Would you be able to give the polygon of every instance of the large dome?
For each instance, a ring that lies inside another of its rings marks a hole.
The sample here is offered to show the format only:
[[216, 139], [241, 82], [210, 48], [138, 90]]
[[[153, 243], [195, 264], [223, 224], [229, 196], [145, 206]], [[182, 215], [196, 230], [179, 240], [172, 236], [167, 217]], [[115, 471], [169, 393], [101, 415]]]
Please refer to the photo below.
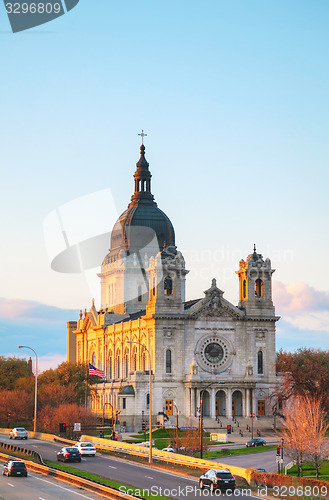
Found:
[[175, 252], [175, 234], [173, 226], [170, 220], [163, 211], [158, 208], [151, 191], [151, 174], [149, 170], [149, 165], [145, 157], [145, 147], [143, 143], [140, 149], [141, 155], [139, 160], [136, 165], [137, 169], [134, 175], [135, 183], [135, 190], [128, 208], [123, 212], [114, 225], [111, 235], [111, 246], [110, 253], [105, 259], [104, 264], [109, 256], [114, 257], [122, 250], [130, 254], [141, 251], [147, 248], [147, 255], [154, 254], [165, 248], [171, 247], [173, 252]]

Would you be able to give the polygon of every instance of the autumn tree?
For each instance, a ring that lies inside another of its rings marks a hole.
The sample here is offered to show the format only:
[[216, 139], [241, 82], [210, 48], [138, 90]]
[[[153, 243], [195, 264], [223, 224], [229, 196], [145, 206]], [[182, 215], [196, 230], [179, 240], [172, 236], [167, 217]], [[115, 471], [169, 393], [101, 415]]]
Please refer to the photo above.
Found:
[[86, 408], [75, 403], [70, 404], [63, 404], [56, 407], [45, 406], [39, 413], [38, 422], [39, 428], [48, 433], [58, 433], [59, 425], [60, 423], [65, 422], [68, 428], [69, 429], [73, 429], [74, 423], [79, 422], [81, 423], [82, 427], [86, 425], [96, 425], [98, 419], [96, 415], [92, 413], [90, 409]]
[[280, 351], [277, 354], [276, 370], [281, 373], [281, 386], [276, 392], [276, 399], [283, 402], [288, 400], [293, 396], [301, 395], [302, 396], [311, 396], [323, 401], [324, 410], [329, 414], [329, 400], [326, 396], [329, 391], [329, 351], [325, 351], [305, 348], [303, 349], [298, 349], [295, 353]]
[[53, 408], [62, 404], [69, 404], [77, 402], [77, 397], [76, 393], [74, 389], [71, 385], [64, 386], [59, 384], [58, 381], [50, 384], [43, 384], [39, 387], [38, 394], [38, 402], [40, 409], [47, 406]]
[[306, 450], [310, 458], [314, 465], [316, 472], [316, 479], [319, 479], [319, 467], [328, 455], [329, 451], [329, 444], [327, 439], [325, 436], [327, 430], [329, 426], [323, 407], [323, 403], [320, 399], [305, 397], [305, 416], [307, 424], [308, 434], [306, 444]]
[[[55, 369], [50, 369], [45, 371], [39, 376], [38, 381], [41, 393], [43, 393], [43, 398], [42, 403], [53, 405], [54, 397], [56, 390], [50, 391], [47, 387], [53, 386], [66, 388], [63, 394], [67, 398], [65, 402], [74, 402], [80, 404], [84, 404], [85, 400], [86, 390], [87, 387], [87, 395], [90, 395], [90, 385], [96, 381], [99, 382], [99, 378], [88, 376], [87, 364], [78, 364], [70, 362], [63, 362]], [[48, 394], [50, 398], [49, 402], [46, 401], [46, 395]]]
[[284, 438], [285, 447], [288, 455], [296, 461], [297, 467], [297, 476], [303, 476], [303, 463], [304, 459], [310, 457], [315, 465], [317, 477], [319, 468], [321, 462], [328, 452], [327, 444], [325, 439], [325, 435], [328, 425], [325, 420], [325, 415], [321, 400], [315, 397], [305, 396], [292, 396], [284, 409], [284, 415], [285, 419], [282, 434]]
[[10, 390], [15, 388], [15, 383], [22, 377], [31, 377], [30, 369], [26, 360], [21, 359], [14, 357], [8, 357], [0, 356], [0, 389], [5, 389]]
[[29, 420], [33, 418], [34, 404], [33, 399], [30, 394], [24, 391], [16, 390], [0, 390], [0, 421], [12, 421]]

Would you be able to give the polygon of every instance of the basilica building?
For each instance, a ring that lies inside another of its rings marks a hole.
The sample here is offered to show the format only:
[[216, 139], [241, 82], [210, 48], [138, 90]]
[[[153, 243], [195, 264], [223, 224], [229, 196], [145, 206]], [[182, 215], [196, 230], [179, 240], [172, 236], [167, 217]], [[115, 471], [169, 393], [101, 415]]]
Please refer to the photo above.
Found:
[[213, 279], [200, 299], [185, 301], [185, 290], [188, 271], [181, 251], [176, 247], [174, 227], [168, 217], [158, 208], [151, 191], [151, 174], [142, 143], [134, 177], [134, 193], [126, 211], [120, 216], [113, 228], [109, 253], [104, 258], [99, 276], [101, 289], [101, 306], [98, 310], [93, 302], [89, 311], [81, 312], [78, 320], [68, 322], [68, 361], [89, 363], [105, 372], [105, 379], [99, 383], [91, 404], [94, 411], [102, 414], [104, 408], [118, 410], [121, 425], [131, 429], [140, 429], [142, 419], [147, 420], [149, 408], [149, 377], [151, 372], [153, 424], [163, 412], [172, 420], [179, 411], [180, 425], [198, 425], [201, 391], [205, 421], [218, 418], [223, 421], [249, 417], [250, 413], [262, 419], [272, 414], [269, 397], [276, 383], [275, 362], [275, 324], [278, 319], [272, 300], [272, 270], [270, 258], [264, 259], [254, 246], [253, 252], [240, 262], [238, 271], [239, 303], [235, 306], [224, 298], [224, 293]]

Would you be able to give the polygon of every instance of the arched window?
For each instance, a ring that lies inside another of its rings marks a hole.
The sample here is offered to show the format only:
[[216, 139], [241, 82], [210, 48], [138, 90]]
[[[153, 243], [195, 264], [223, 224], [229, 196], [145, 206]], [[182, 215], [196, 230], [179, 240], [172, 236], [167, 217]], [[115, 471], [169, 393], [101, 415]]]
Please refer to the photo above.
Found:
[[141, 370], [144, 371], [146, 371], [146, 354], [145, 349], [142, 354], [141, 360], [142, 362]]
[[263, 374], [263, 353], [260, 349], [260, 351], [258, 351], [258, 374]]
[[142, 289], [141, 285], [138, 285], [138, 302], [141, 302], [142, 300]]
[[124, 377], [127, 378], [128, 378], [129, 370], [129, 352], [128, 348], [125, 349], [124, 360]]
[[156, 284], [156, 280], [157, 279], [153, 278], [153, 282], [152, 291], [153, 296], [155, 296], [155, 294], [156, 288], [155, 290]]
[[243, 297], [245, 300], [246, 296], [246, 280], [243, 280]]
[[261, 279], [257, 279], [255, 282], [255, 296], [258, 297], [262, 297], [263, 295], [263, 283]]
[[138, 347], [134, 346], [132, 351], [131, 362], [131, 369], [132, 371], [136, 371], [137, 369], [137, 348]]
[[172, 372], [171, 363], [172, 365], [171, 355], [171, 351], [172, 350], [168, 349], [166, 351], [166, 373], [170, 373]]
[[171, 295], [173, 293], [172, 284], [172, 278], [170, 276], [166, 276], [164, 279], [164, 286], [165, 294], [167, 295]]
[[94, 351], [91, 358], [91, 363], [95, 368], [96, 366], [96, 354]]
[[119, 378], [120, 378], [120, 350], [117, 351], [116, 360], [116, 377]]
[[111, 379], [113, 378], [113, 355], [112, 351], [109, 352], [108, 361], [108, 378]]

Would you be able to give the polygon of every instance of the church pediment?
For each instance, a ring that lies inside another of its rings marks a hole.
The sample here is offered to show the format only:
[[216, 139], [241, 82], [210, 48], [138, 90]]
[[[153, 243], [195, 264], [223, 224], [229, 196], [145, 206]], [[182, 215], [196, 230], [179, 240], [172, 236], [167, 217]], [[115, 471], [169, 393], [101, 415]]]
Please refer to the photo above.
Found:
[[233, 305], [231, 304], [225, 299], [223, 297], [224, 292], [217, 287], [216, 280], [213, 278], [211, 287], [205, 291], [205, 297], [196, 303], [188, 310], [188, 314], [194, 317], [203, 317], [208, 318], [215, 317], [213, 318], [220, 317], [224, 318], [227, 317], [237, 319], [241, 319], [244, 315], [242, 311], [238, 309]]

